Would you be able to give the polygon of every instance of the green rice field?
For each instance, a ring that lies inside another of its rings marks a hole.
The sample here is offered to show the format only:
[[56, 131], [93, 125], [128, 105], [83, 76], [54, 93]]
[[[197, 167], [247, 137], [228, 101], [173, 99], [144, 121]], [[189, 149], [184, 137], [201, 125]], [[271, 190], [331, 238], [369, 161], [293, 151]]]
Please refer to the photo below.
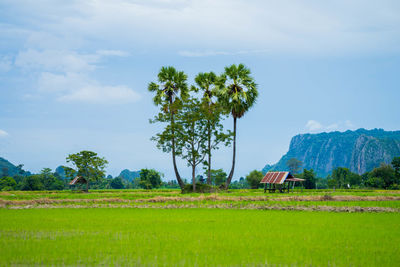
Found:
[[230, 193], [196, 194], [183, 195], [173, 190], [144, 191], [140, 190], [96, 191], [86, 194], [65, 191], [55, 192], [0, 192], [0, 266], [49, 265], [56, 266], [63, 265], [164, 266], [367, 266], [398, 266], [400, 259], [400, 191], [346, 191], [342, 192], [308, 191], [285, 194], [265, 194], [260, 190], [234, 190]]

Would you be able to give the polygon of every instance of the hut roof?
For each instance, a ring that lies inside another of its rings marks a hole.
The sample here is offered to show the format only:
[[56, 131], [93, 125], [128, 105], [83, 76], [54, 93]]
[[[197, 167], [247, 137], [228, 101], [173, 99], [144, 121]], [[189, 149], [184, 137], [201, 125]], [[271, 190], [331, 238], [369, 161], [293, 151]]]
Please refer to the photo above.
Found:
[[68, 184], [73, 185], [74, 185], [78, 183], [86, 183], [86, 179], [81, 176], [77, 176]]
[[304, 181], [304, 179], [296, 178], [289, 172], [281, 172], [278, 171], [274, 172], [268, 172], [261, 181], [260, 183], [280, 184], [282, 184], [286, 181]]

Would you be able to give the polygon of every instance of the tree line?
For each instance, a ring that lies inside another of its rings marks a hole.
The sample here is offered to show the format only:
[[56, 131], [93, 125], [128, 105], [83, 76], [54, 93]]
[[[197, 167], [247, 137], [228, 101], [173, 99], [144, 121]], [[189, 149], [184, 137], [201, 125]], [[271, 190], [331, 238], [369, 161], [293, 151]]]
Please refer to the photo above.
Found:
[[[159, 109], [159, 113], [149, 122], [163, 124], [163, 130], [151, 138], [159, 149], [166, 153], [170, 153], [172, 157], [172, 164], [177, 182], [182, 190], [185, 190], [185, 182], [182, 178], [178, 169], [176, 161], [177, 156], [183, 159], [192, 170], [192, 190], [196, 192], [196, 168], [201, 165], [207, 170], [206, 179], [206, 185], [212, 185], [212, 153], [222, 144], [229, 147], [233, 142], [232, 159], [232, 166], [225, 182], [219, 187], [227, 189], [231, 183], [234, 172], [236, 159], [236, 146], [237, 122], [254, 104], [258, 96], [257, 86], [249, 69], [242, 64], [236, 65], [225, 67], [223, 74], [217, 75], [213, 72], [200, 73], [195, 77], [193, 85], [189, 86], [187, 80], [187, 75], [182, 71], [178, 71], [173, 67], [162, 67], [158, 74], [156, 82], [151, 82], [148, 86], [148, 90], [154, 94], [153, 101]], [[233, 120], [233, 130], [225, 130], [222, 123], [230, 115]]]
[[325, 178], [318, 178], [314, 171], [305, 169], [300, 173], [298, 173], [301, 168], [302, 162], [294, 158], [288, 160], [287, 165], [289, 169], [296, 177], [305, 179], [304, 186], [307, 189], [325, 189], [329, 188], [334, 189], [365, 188], [384, 189], [391, 189], [395, 190], [400, 189], [400, 157], [393, 157], [391, 164], [387, 164], [383, 163], [379, 166], [368, 172], [366, 172], [360, 175], [352, 172], [347, 168], [343, 167], [338, 167], [333, 169], [331, 174], [330, 174]]
[[[62, 176], [58, 172], [54, 172], [49, 168], [45, 168], [38, 174], [31, 174], [23, 170], [23, 165], [18, 165], [18, 173], [9, 177], [7, 170], [2, 170], [2, 177], [0, 177], [0, 191], [21, 190], [27, 190], [31, 191], [40, 190], [60, 190], [71, 189], [70, 182], [72, 178], [81, 175], [87, 177], [88, 184], [84, 183], [78, 185], [76, 189], [88, 190], [89, 186], [93, 189], [155, 189], [159, 188], [172, 189], [176, 189], [180, 188], [179, 184], [175, 180], [167, 181], [162, 181], [163, 174], [153, 169], [141, 169], [138, 177], [135, 178], [130, 181], [119, 176], [114, 178], [109, 175], [106, 178], [104, 170], [106, 164], [106, 160], [102, 166], [97, 165], [97, 172], [91, 172], [86, 169], [94, 168], [93, 161], [93, 157], [97, 161], [104, 158], [98, 157], [96, 153], [88, 151], [81, 151], [81, 152], [69, 155], [67, 158], [77, 160], [77, 164], [73, 163], [74, 168], [63, 166], [66, 171], [66, 175]], [[348, 168], [340, 167], [333, 169], [332, 173], [325, 178], [317, 177], [316, 173], [311, 169], [303, 169], [300, 173], [302, 162], [296, 159], [290, 159], [287, 163], [290, 172], [299, 178], [305, 179], [304, 183], [297, 186], [309, 189], [358, 189], [362, 188], [375, 189], [400, 189], [400, 157], [395, 157], [390, 164], [384, 164], [372, 170], [361, 175], [351, 172]], [[212, 189], [210, 186], [220, 187], [225, 185], [228, 178], [228, 174], [221, 169], [214, 170], [212, 169], [209, 173], [206, 169], [204, 175], [196, 175], [195, 182], [200, 188]], [[248, 175], [230, 183], [229, 189], [257, 189], [263, 186], [260, 182], [264, 175], [261, 171], [253, 170]], [[193, 191], [192, 186], [183, 178], [185, 184], [184, 191], [189, 192]], [[81, 157], [86, 158], [87, 164], [80, 164]], [[207, 182], [208, 176], [210, 173], [209, 182]], [[88, 155], [92, 156], [88, 160]]]

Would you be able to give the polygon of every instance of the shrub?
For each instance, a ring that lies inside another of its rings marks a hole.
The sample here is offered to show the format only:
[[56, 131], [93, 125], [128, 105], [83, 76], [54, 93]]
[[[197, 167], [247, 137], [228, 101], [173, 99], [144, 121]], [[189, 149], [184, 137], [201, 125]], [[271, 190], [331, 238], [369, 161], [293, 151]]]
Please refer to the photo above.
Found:
[[[212, 186], [207, 184], [197, 183], [196, 184], [196, 193], [208, 193], [213, 192], [217, 190], [219, 190], [218, 189]], [[186, 184], [183, 190], [183, 193], [193, 193], [193, 185], [191, 184]]]
[[0, 190], [6, 191], [10, 191], [16, 188], [17, 184], [13, 178], [11, 177], [2, 177], [0, 180]]
[[246, 180], [249, 185], [250, 185], [251, 189], [256, 189], [260, 187], [260, 183], [263, 177], [264, 176], [262, 172], [255, 170], [251, 171], [246, 177]]

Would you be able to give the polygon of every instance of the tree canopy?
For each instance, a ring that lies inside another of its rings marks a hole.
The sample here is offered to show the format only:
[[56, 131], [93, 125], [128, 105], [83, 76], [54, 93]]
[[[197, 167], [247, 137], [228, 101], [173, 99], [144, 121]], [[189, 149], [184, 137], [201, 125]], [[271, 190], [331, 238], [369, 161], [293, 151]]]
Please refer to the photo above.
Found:
[[68, 177], [72, 179], [76, 176], [81, 176], [85, 180], [86, 186], [85, 192], [88, 192], [89, 188], [89, 183], [92, 181], [97, 181], [105, 176], [105, 168], [108, 163], [106, 159], [98, 156], [95, 152], [85, 150], [75, 154], [70, 154], [66, 159], [67, 163], [72, 163], [75, 167], [75, 169], [68, 167], [64, 167], [65, 170]]

